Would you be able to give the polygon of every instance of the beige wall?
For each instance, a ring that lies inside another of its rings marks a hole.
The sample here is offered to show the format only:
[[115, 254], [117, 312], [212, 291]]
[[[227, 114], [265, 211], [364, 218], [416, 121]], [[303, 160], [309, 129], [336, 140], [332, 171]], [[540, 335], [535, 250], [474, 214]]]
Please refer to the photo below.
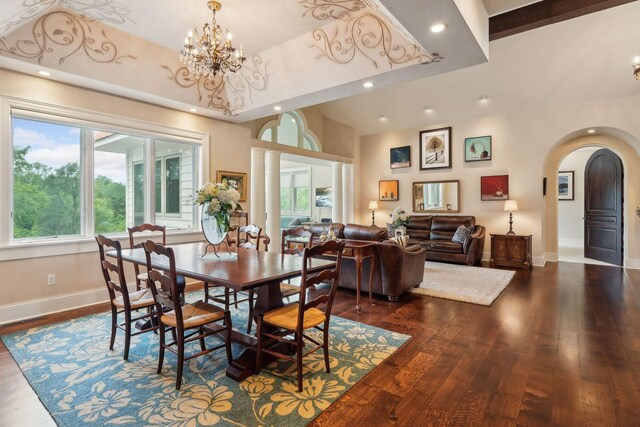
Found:
[[[626, 199], [626, 241], [630, 244], [625, 254], [629, 266], [640, 267], [640, 245], [636, 244], [640, 231], [639, 219], [633, 212], [640, 198], [634, 194], [631, 184], [638, 181], [634, 171], [640, 170], [640, 163], [637, 153], [640, 149], [640, 123], [637, 119], [637, 106], [640, 102], [640, 97], [627, 97], [573, 105], [568, 105], [522, 114], [492, 116], [467, 121], [445, 122], [431, 128], [452, 126], [452, 168], [420, 172], [418, 164], [418, 133], [422, 128], [362, 136], [359, 152], [359, 222], [364, 223], [370, 215], [366, 201], [377, 199], [378, 179], [398, 179], [400, 183], [400, 202], [379, 202], [380, 211], [376, 213], [376, 218], [388, 218], [389, 213], [398, 205], [411, 210], [411, 183], [416, 181], [448, 180], [459, 179], [461, 183], [461, 215], [475, 215], [479, 224], [486, 226], [488, 233], [505, 233], [508, 229], [508, 214], [503, 211], [503, 202], [480, 201], [480, 176], [509, 174], [510, 197], [518, 202], [519, 211], [514, 214], [514, 230], [520, 234], [532, 234], [535, 262], [540, 265], [546, 257], [552, 260], [557, 256], [557, 203], [554, 199], [555, 173], [562, 157], [593, 136], [569, 143], [567, 141], [586, 134], [586, 129], [593, 127], [624, 136], [626, 142], [602, 137], [600, 143], [612, 145], [625, 161], [625, 171], [630, 173], [625, 179], [629, 186]], [[492, 134], [492, 161], [464, 163], [463, 138]], [[411, 144], [412, 150], [412, 164], [411, 168], [390, 170], [389, 165], [389, 148]], [[548, 196], [542, 197], [542, 178], [548, 177]], [[488, 237], [485, 244], [485, 254], [490, 250]]]
[[[215, 172], [219, 169], [250, 173], [250, 150], [252, 145], [261, 143], [251, 139], [249, 130], [243, 127], [184, 112], [165, 108], [21, 74], [0, 69], [0, 96], [7, 96], [145, 121], [150, 123], [210, 134], [210, 154], [209, 173], [210, 179], [215, 179]], [[2, 282], [0, 289], [0, 309], [4, 306], [32, 300], [88, 291], [103, 288], [104, 284], [99, 268], [97, 252], [0, 262], [0, 275]], [[51, 273], [56, 273], [56, 286], [46, 286], [46, 276]], [[249, 210], [249, 200], [242, 206]], [[3, 145], [11, 141], [2, 141]]]

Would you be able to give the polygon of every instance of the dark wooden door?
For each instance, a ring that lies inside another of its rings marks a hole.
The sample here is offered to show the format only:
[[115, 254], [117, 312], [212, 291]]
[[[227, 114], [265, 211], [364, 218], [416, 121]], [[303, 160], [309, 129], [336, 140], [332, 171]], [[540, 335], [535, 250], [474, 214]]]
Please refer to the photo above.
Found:
[[584, 257], [589, 258], [613, 264], [622, 266], [623, 258], [623, 243], [622, 239], [623, 225], [623, 169], [621, 160], [617, 155], [606, 149], [600, 149], [590, 157], [585, 168], [585, 232]]

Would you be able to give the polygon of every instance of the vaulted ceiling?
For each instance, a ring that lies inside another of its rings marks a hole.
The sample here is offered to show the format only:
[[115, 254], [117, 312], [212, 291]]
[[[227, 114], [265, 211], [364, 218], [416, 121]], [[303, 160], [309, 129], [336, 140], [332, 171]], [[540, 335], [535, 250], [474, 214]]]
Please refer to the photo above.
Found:
[[[218, 22], [233, 32], [235, 45], [243, 44], [247, 62], [240, 73], [211, 81], [193, 78], [179, 61], [178, 54], [187, 31], [210, 21], [211, 15], [204, 0], [1, 0], [0, 23], [0, 67], [30, 73], [45, 69], [53, 79], [184, 110], [195, 108], [199, 113], [232, 121], [244, 121], [271, 114], [276, 103], [286, 109], [298, 108], [361, 93], [363, 81], [375, 77], [379, 86], [443, 73], [488, 61], [488, 15], [481, 1], [395, 0], [223, 0]], [[446, 37], [429, 32], [429, 27], [438, 22], [447, 23]], [[505, 0], [486, 0], [489, 4]], [[519, 0], [506, 0], [510, 4]]]

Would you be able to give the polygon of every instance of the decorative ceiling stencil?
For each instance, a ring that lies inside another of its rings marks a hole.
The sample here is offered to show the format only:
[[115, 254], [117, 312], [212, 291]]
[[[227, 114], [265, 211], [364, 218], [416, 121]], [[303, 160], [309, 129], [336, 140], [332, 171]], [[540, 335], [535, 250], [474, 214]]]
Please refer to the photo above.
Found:
[[127, 20], [134, 22], [129, 16], [131, 11], [126, 7], [124, 3], [112, 0], [59, 0], [59, 4], [82, 15], [98, 20], [112, 24], [124, 24]]
[[57, 4], [57, 0], [25, 0], [20, 11], [0, 23], [0, 35], [6, 34], [12, 30], [26, 23], [39, 15], [51, 7]]
[[302, 16], [312, 16], [318, 20], [326, 20], [330, 18], [337, 19], [341, 19], [350, 18], [351, 13], [362, 9], [366, 7], [364, 0], [301, 0], [300, 4], [306, 9]]
[[104, 30], [95, 33], [92, 27], [94, 22], [83, 16], [77, 16], [71, 13], [63, 11], [55, 11], [43, 15], [35, 22], [31, 31], [32, 38], [26, 39], [19, 39], [10, 44], [5, 37], [0, 38], [0, 54], [6, 54], [26, 59], [36, 59], [40, 64], [46, 55], [58, 57], [58, 64], [63, 64], [65, 60], [73, 55], [84, 55], [95, 63], [119, 63], [123, 59], [136, 59], [130, 54], [119, 55], [119, 50], [115, 43], [111, 41]]
[[254, 56], [246, 61], [240, 72], [224, 76], [218, 75], [212, 80], [203, 76], [195, 78], [186, 67], [180, 67], [174, 73], [168, 65], [160, 66], [171, 74], [169, 78], [179, 86], [186, 89], [193, 88], [197, 91], [199, 104], [206, 97], [206, 107], [217, 110], [228, 116], [236, 115], [241, 111], [248, 108], [247, 102], [252, 103], [252, 91], [265, 91], [269, 85], [267, 68], [270, 61], [264, 61], [260, 56]]

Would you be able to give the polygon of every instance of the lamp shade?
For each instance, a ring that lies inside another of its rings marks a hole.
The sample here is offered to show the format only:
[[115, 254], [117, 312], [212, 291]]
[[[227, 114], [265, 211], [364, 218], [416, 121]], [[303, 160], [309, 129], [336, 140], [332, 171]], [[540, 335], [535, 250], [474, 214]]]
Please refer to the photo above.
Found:
[[507, 211], [511, 212], [516, 211], [519, 209], [515, 200], [506, 200], [504, 206], [504, 211]]
[[377, 210], [378, 208], [378, 206], [377, 201], [370, 201], [369, 204], [369, 210]]

